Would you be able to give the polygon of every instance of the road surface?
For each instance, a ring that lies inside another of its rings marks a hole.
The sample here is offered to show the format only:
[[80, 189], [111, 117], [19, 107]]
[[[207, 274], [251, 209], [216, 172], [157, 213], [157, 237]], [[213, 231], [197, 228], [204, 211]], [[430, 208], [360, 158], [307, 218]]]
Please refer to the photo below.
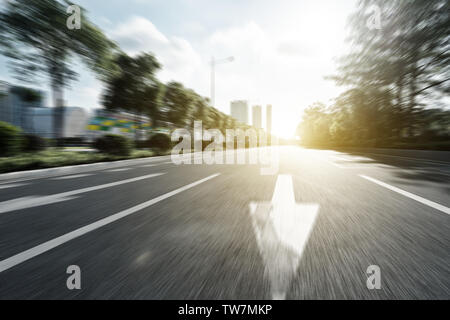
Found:
[[[64, 176], [3, 182], [0, 186], [0, 299], [450, 299], [450, 161], [436, 160], [385, 154], [341, 152], [282, 147], [279, 151], [279, 171], [273, 175], [261, 175], [261, 165], [175, 165], [167, 158], [150, 159], [146, 162], [124, 163], [124, 167], [103, 169]], [[67, 268], [74, 265], [81, 269], [81, 290], [69, 290]], [[379, 266], [380, 289], [369, 289], [367, 283], [372, 274], [366, 272], [370, 266]]]

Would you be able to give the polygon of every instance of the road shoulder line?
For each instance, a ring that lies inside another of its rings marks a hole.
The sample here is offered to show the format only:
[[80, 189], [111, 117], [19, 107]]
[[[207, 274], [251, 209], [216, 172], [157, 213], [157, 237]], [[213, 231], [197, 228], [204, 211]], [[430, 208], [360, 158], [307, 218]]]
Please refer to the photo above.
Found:
[[388, 184], [378, 180], [365, 175], [358, 175], [361, 177], [376, 184], [409, 198], [428, 206], [447, 214], [450, 214], [450, 208], [440, 204], [424, 198], [414, 194]]

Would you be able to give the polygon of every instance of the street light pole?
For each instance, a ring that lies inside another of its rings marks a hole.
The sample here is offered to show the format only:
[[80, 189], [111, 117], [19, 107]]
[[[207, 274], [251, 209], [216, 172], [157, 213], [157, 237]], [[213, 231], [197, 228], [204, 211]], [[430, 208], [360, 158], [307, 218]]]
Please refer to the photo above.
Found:
[[214, 108], [215, 104], [215, 73], [216, 65], [222, 63], [233, 62], [234, 60], [234, 56], [233, 58], [232, 56], [225, 59], [216, 60], [214, 57], [212, 57], [211, 62], [211, 104]]

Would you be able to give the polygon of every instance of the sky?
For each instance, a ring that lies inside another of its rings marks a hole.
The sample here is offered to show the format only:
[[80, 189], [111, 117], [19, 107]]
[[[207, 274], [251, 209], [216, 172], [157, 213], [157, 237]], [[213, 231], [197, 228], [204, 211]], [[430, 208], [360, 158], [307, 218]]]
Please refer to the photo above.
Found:
[[[210, 97], [210, 62], [212, 57], [219, 59], [234, 56], [235, 62], [218, 65], [216, 69], [216, 107], [229, 115], [231, 100], [248, 100], [250, 105], [273, 105], [273, 121], [274, 133], [284, 137], [291, 137], [301, 119], [302, 111], [309, 105], [318, 100], [327, 103], [344, 90], [323, 77], [334, 73], [336, 65], [333, 59], [346, 52], [347, 17], [355, 8], [356, 0], [151, 0], [75, 0], [74, 2], [87, 9], [89, 18], [97, 25], [127, 53], [133, 55], [143, 52], [152, 52], [162, 64], [163, 68], [158, 75], [163, 82], [178, 81], [206, 97]], [[99, 101], [102, 85], [89, 70], [80, 65], [76, 69], [80, 76], [65, 93], [68, 106], [79, 106], [90, 110], [101, 107]], [[0, 57], [0, 79], [19, 84], [8, 71], [6, 59]], [[30, 85], [48, 91], [48, 86], [42, 87], [41, 82]]]

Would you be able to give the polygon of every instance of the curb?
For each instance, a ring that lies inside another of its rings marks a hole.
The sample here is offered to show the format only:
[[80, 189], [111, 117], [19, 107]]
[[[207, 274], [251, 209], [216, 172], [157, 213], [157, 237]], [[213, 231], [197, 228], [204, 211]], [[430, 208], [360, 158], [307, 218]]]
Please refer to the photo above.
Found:
[[120, 167], [135, 164], [150, 162], [154, 162], [160, 160], [170, 159], [170, 155], [168, 156], [162, 156], [142, 158], [107, 162], [102, 162], [70, 166], [58, 167], [53, 168], [36, 170], [13, 172], [12, 173], [0, 174], [0, 185], [6, 183], [26, 181], [35, 179], [55, 177], [77, 173], [83, 173]]

